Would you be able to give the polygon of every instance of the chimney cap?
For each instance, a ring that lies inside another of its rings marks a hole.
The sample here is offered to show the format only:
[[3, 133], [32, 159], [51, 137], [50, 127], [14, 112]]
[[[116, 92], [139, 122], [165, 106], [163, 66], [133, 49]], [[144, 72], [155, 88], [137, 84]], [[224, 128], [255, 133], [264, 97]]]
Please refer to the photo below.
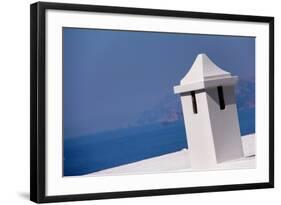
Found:
[[212, 62], [206, 54], [202, 53], [197, 56], [190, 70], [189, 71], [180, 82], [180, 85], [174, 87], [174, 92], [176, 93], [180, 93], [192, 91], [206, 88], [211, 87], [226, 85], [232, 85], [236, 83], [238, 78], [237, 76], [233, 76], [228, 72], [224, 70], [219, 67], [213, 62]]

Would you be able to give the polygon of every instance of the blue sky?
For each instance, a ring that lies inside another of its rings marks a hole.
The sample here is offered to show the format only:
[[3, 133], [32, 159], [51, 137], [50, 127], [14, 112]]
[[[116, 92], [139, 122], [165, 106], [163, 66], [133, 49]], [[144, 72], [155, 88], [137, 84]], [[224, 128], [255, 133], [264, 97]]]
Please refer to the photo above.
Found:
[[178, 84], [189, 69], [199, 53], [205, 53], [220, 67], [245, 80], [255, 79], [255, 37], [241, 37], [206, 35], [179, 34], [144, 32], [118, 31], [89, 29], [63, 28], [63, 45], [64, 57], [63, 62], [64, 110], [64, 138], [76, 137], [124, 127], [138, 119], [144, 111], [149, 110], [162, 101], [168, 95], [173, 94], [173, 86]]

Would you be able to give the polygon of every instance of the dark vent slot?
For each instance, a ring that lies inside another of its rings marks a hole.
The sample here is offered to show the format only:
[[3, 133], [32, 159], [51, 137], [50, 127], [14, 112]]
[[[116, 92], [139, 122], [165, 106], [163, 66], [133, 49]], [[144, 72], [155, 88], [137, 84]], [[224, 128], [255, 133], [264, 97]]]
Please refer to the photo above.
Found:
[[193, 113], [196, 114], [198, 113], [197, 109], [197, 105], [195, 93], [194, 91], [191, 91], [192, 102], [193, 108]]
[[224, 99], [223, 90], [222, 86], [218, 86], [220, 87], [217, 87], [219, 100], [220, 108], [222, 110], [226, 109], [225, 108], [225, 103]]

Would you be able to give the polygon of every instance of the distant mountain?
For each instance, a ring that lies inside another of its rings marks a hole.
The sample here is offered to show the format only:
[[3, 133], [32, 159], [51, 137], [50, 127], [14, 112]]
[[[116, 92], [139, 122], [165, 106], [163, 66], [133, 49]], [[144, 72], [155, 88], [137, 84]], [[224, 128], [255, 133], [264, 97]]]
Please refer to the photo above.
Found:
[[138, 125], [145, 125], [153, 123], [157, 123], [168, 124], [172, 122], [176, 121], [182, 118], [183, 116], [181, 106], [180, 98], [174, 94], [172, 93], [167, 95], [159, 102], [150, 109], [143, 112], [137, 120], [135, 124]]
[[[162, 100], [151, 108], [147, 110], [145, 110], [133, 124], [133, 126], [142, 126], [154, 123], [160, 123], [164, 125], [172, 123], [178, 120], [183, 119], [182, 107], [181, 106], [180, 97], [171, 92], [165, 96]], [[239, 80], [235, 90], [237, 105], [239, 113], [247, 110], [255, 108], [255, 80]]]
[[248, 80], [239, 80], [235, 91], [237, 104], [239, 110], [242, 110], [255, 108], [255, 81], [254, 79], [250, 79]]

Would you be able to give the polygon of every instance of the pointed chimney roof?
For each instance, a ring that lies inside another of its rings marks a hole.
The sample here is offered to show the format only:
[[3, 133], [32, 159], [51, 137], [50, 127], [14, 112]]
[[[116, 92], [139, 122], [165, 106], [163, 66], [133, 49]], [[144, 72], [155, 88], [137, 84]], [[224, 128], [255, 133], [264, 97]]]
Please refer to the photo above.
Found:
[[179, 86], [175, 86], [174, 88], [174, 92], [177, 93], [182, 93], [197, 90], [206, 88], [211, 87], [226, 85], [230, 85], [235, 84], [238, 78], [237, 76], [232, 76], [231, 73], [227, 72], [220, 68], [213, 62], [212, 62], [206, 54], [199, 54], [196, 58], [191, 68], [181, 81]]

